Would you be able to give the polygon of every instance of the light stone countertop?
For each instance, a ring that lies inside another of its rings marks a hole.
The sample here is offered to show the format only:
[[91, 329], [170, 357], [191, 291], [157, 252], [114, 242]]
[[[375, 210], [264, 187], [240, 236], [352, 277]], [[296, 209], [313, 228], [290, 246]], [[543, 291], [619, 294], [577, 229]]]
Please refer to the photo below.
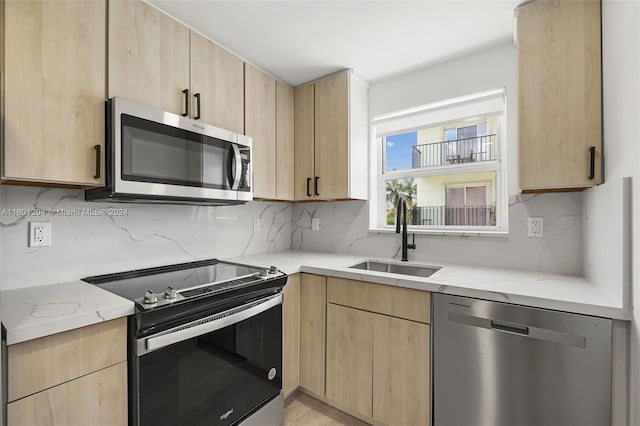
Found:
[[[621, 284], [619, 293], [604, 289], [584, 278], [515, 270], [418, 262], [408, 262], [413, 265], [440, 266], [440, 270], [426, 278], [348, 268], [367, 259], [401, 263], [397, 260], [372, 258], [364, 256], [298, 251], [277, 252], [229, 258], [225, 260], [267, 267], [274, 265], [287, 274], [303, 272], [456, 295], [623, 320], [630, 320], [630, 308]], [[134, 314], [134, 303], [90, 284], [78, 280], [64, 283], [1, 291], [0, 317], [7, 330], [7, 341], [9, 345]]]
[[1, 291], [0, 318], [7, 330], [7, 344], [9, 345], [98, 323], [130, 315], [134, 313], [134, 303], [128, 300], [80, 280], [63, 283], [7, 290]]
[[610, 318], [628, 321], [631, 317], [631, 311], [622, 282], [618, 287], [620, 292], [611, 291], [611, 287], [603, 288], [585, 278], [543, 273], [484, 267], [422, 262], [407, 262], [412, 265], [441, 266], [440, 270], [426, 278], [348, 268], [366, 260], [376, 260], [394, 263], [404, 263], [394, 259], [380, 259], [373, 257], [297, 251], [285, 251], [231, 258], [227, 260], [268, 267], [273, 264], [288, 274], [303, 272], [336, 277], [469, 297]]

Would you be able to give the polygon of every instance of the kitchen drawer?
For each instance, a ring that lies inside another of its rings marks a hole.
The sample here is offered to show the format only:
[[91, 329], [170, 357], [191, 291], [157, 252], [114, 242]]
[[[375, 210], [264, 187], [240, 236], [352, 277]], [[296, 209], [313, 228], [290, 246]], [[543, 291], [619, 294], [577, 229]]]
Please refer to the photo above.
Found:
[[331, 303], [355, 308], [377, 313], [424, 323], [430, 323], [430, 314], [431, 296], [430, 292], [345, 279], [328, 277], [328, 302]]
[[126, 318], [121, 318], [44, 337], [9, 346], [8, 351], [8, 401], [10, 402], [116, 364], [126, 360], [126, 334], [127, 329]]
[[127, 365], [125, 361], [115, 365], [8, 404], [7, 410], [8, 426], [17, 426], [62, 425], [69, 426], [127, 426]]

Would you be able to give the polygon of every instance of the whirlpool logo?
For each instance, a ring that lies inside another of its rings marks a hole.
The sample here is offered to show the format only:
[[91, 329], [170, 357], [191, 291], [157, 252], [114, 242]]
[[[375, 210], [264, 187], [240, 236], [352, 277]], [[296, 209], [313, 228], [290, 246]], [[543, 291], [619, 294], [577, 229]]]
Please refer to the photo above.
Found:
[[230, 409], [220, 416], [220, 420], [224, 420], [228, 418], [234, 411], [232, 407], [231, 409]]

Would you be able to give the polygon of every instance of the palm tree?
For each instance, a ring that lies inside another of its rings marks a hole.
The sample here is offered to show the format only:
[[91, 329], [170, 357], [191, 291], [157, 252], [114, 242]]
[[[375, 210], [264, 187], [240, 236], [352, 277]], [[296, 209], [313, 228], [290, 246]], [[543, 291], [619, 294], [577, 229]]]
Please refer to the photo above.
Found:
[[393, 179], [386, 182], [387, 219], [387, 224], [390, 225], [394, 224], [397, 210], [397, 206], [398, 200], [401, 196], [404, 197], [407, 203], [408, 213], [407, 218], [410, 223], [411, 217], [411, 210], [415, 203], [415, 198], [417, 194], [417, 186], [415, 183], [414, 178], [409, 178], [405, 179]]

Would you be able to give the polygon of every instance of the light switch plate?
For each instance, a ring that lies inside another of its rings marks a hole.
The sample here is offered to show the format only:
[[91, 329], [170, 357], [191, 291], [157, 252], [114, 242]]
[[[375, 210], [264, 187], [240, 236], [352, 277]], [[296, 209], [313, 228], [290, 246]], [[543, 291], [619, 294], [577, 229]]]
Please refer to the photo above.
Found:
[[320, 222], [319, 218], [312, 218], [312, 230], [315, 231], [319, 231]]

